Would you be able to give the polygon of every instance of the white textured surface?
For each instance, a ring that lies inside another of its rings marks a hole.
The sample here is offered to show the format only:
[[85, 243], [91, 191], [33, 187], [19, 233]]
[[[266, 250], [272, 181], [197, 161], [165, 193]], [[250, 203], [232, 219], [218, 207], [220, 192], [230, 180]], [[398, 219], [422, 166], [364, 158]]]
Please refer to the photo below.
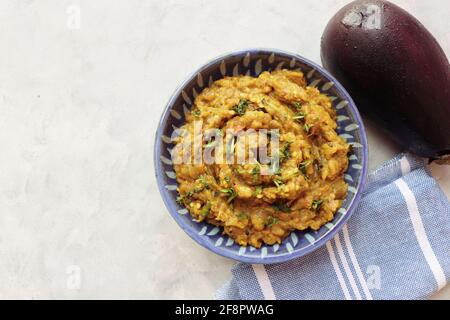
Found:
[[[243, 47], [272, 47], [296, 52], [319, 63], [320, 36], [328, 20], [346, 1], [305, 0], [279, 1], [136, 1], [81, 0], [61, 1], [4, 0], [0, 4], [0, 144], [2, 148], [0, 161], [0, 298], [211, 298], [214, 291], [228, 278], [232, 262], [208, 252], [189, 239], [169, 216], [157, 191], [152, 160], [153, 139], [159, 117], [167, 100], [177, 85], [193, 70], [214, 56]], [[448, 0], [404, 0], [394, 1], [415, 15], [436, 37], [449, 55], [450, 41], [448, 14], [450, 7]], [[370, 167], [375, 167], [398, 151], [372, 123], [367, 123], [371, 148]], [[433, 172], [450, 195], [450, 168], [433, 166]], [[73, 18], [79, 8], [81, 17], [79, 30]], [[447, 287], [438, 297], [450, 299], [450, 291]], [[77, 271], [82, 277], [78, 285]]]

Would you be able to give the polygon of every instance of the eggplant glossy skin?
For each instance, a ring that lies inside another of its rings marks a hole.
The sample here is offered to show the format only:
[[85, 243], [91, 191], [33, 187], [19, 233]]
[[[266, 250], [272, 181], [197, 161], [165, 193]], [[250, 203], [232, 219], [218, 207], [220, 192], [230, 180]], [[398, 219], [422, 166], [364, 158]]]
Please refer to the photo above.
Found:
[[411, 152], [423, 157], [432, 158], [446, 158], [450, 153], [450, 69], [447, 57], [435, 39], [418, 20], [399, 7], [387, 1], [375, 0], [362, 0], [352, 2], [340, 10], [329, 22], [322, 37], [321, 48], [322, 63], [348, 90], [360, 110], [374, 120], [397, 142]]

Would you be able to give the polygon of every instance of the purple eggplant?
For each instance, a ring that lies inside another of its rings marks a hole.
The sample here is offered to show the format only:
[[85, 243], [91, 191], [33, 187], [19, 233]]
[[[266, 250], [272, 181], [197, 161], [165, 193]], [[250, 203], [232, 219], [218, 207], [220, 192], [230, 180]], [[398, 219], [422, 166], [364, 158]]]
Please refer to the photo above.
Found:
[[436, 40], [420, 22], [404, 10], [388, 1], [374, 0], [361, 0], [352, 2], [341, 9], [329, 22], [322, 37], [321, 46], [321, 57], [323, 65], [345, 86], [361, 111], [371, 118], [398, 143], [411, 152], [423, 157], [434, 159], [450, 159], [450, 68], [448, 59]]

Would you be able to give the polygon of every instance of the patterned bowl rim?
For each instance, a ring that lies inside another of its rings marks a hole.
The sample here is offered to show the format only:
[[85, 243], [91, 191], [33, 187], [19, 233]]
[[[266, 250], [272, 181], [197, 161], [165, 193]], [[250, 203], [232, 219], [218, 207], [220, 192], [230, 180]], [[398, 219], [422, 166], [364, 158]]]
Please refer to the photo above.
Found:
[[[338, 80], [322, 67], [315, 63], [297, 54], [282, 50], [267, 48], [250, 48], [248, 49], [241, 49], [220, 55], [199, 67], [186, 78], [175, 90], [171, 96], [161, 116], [156, 132], [154, 146], [154, 156], [153, 156], [155, 171], [155, 175], [159, 191], [163, 199], [165, 205], [172, 217], [186, 234], [203, 247], [217, 254], [230, 259], [246, 263], [259, 264], [270, 264], [286, 262], [306, 255], [316, 250], [321, 247], [330, 240], [341, 230], [355, 210], [361, 198], [364, 186], [366, 182], [368, 162], [368, 147], [367, 138], [364, 125], [359, 112], [352, 98]], [[235, 56], [243, 56], [248, 53], [261, 54], [261, 53], [269, 55], [273, 53], [279, 55], [298, 60], [299, 62], [310, 66], [318, 71], [329, 81], [334, 82], [336, 90], [344, 99], [348, 101], [348, 107], [355, 118], [356, 123], [359, 125], [359, 131], [362, 147], [362, 168], [355, 194], [349, 205], [345, 215], [325, 234], [312, 245], [295, 250], [290, 254], [283, 254], [275, 256], [261, 258], [256, 256], [252, 257], [238, 255], [238, 251], [220, 250], [201, 236], [189, 226], [185, 224], [182, 218], [176, 210], [175, 203], [169, 196], [169, 191], [164, 188], [163, 179], [164, 174], [159, 160], [161, 147], [160, 147], [162, 132], [165, 124], [168, 120], [170, 112], [176, 100], [186, 86], [200, 73], [211, 66]]]

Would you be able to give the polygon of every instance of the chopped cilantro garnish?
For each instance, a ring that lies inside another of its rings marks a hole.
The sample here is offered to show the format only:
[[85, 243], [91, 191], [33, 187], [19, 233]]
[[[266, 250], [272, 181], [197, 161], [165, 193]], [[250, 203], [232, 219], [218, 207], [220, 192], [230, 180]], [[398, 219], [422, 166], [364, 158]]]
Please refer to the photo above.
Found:
[[184, 205], [184, 203], [187, 198], [192, 197], [194, 193], [195, 189], [194, 190], [194, 191], [189, 191], [187, 192], [183, 195], [180, 194], [177, 198], [176, 201], [179, 205]]
[[257, 182], [259, 178], [260, 174], [260, 168], [258, 165], [256, 166], [252, 169], [251, 173], [253, 177], [253, 182]]
[[276, 204], [272, 204], [272, 208], [276, 210], [276, 211], [280, 211], [286, 213], [292, 212], [291, 211], [291, 210], [287, 205], [286, 203], [274, 203]]
[[305, 123], [303, 127], [304, 131], [309, 134], [311, 129], [313, 126], [314, 125], [307, 124]]
[[210, 213], [211, 207], [211, 203], [208, 201], [203, 207], [200, 212], [200, 216], [201, 214], [204, 218], [206, 216]]
[[299, 112], [297, 113], [296, 113], [294, 117], [291, 118], [294, 120], [300, 120], [305, 118], [305, 114], [303, 112]]
[[270, 228], [271, 227], [275, 224], [279, 222], [279, 220], [278, 219], [271, 216], [269, 216], [265, 223], [265, 226]]
[[249, 101], [244, 99], [241, 99], [238, 104], [233, 107], [233, 109], [237, 114], [241, 116], [244, 115], [249, 105]]
[[294, 102], [293, 104], [294, 108], [298, 109], [297, 110], [301, 109], [302, 106], [300, 102]]
[[203, 191], [204, 188], [202, 187], [196, 187], [193, 189], [193, 193], [198, 193], [202, 191]]
[[306, 174], [307, 168], [311, 163], [310, 159], [305, 161], [301, 162], [299, 166], [300, 171], [304, 174]]
[[317, 200], [313, 200], [311, 208], [316, 211], [322, 206], [323, 202], [323, 200], [319, 199]]
[[229, 203], [235, 198], [236, 198], [237, 195], [234, 189], [232, 188], [228, 188], [226, 189], [222, 189], [221, 192], [227, 194], [228, 196], [227, 202]]
[[193, 109], [191, 112], [192, 115], [196, 117], [200, 116], [201, 115], [201, 111], [198, 109]]
[[243, 220], [248, 218], [248, 217], [247, 213], [246, 213], [242, 211], [238, 212], [240, 213], [236, 213], [236, 215], [239, 220]]
[[280, 155], [280, 160], [282, 161], [289, 158], [291, 156], [290, 151], [290, 146], [292, 142], [288, 142], [284, 145], [283, 149], [280, 150], [280, 152], [279, 157]]
[[284, 184], [284, 181], [279, 177], [277, 177], [273, 179], [274, 184], [279, 188], [280, 186]]
[[200, 175], [202, 176], [199, 176], [198, 180], [199, 178], [199, 180], [202, 184], [204, 188], [209, 189], [209, 187], [210, 187], [208, 182], [207, 181], [205, 176], [204, 175]]
[[189, 191], [185, 193], [185, 197], [190, 197], [195, 193], [193, 191]]

